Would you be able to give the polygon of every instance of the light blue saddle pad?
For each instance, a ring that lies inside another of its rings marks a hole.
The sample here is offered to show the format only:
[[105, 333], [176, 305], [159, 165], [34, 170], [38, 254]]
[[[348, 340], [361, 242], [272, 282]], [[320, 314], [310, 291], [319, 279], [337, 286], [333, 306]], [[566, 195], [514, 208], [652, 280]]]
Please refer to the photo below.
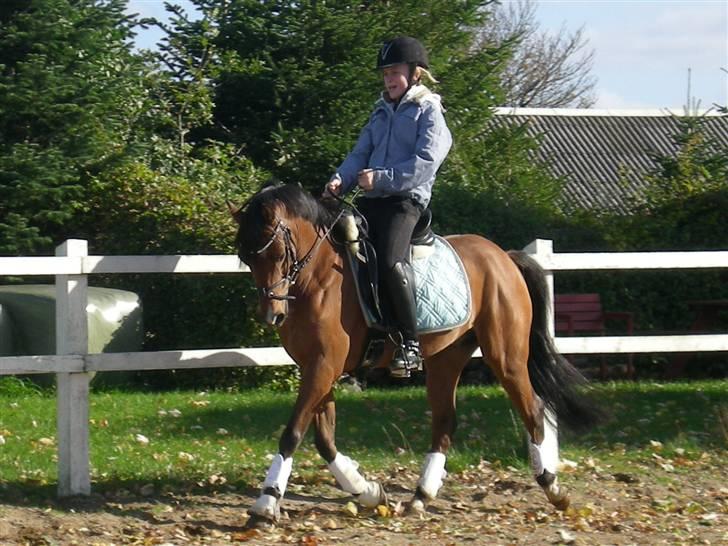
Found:
[[443, 237], [435, 236], [434, 251], [422, 257], [413, 257], [412, 264], [415, 274], [418, 332], [422, 334], [447, 330], [460, 326], [469, 320], [471, 309], [471, 299], [469, 282], [461, 260], [452, 247]]

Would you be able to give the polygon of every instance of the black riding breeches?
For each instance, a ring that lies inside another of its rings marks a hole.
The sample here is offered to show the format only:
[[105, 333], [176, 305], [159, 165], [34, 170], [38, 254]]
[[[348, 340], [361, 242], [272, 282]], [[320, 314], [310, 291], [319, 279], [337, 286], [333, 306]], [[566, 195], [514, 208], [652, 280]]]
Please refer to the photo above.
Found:
[[422, 207], [412, 199], [405, 197], [393, 196], [384, 198], [360, 199], [357, 205], [367, 221], [369, 230], [369, 236], [377, 254], [380, 275], [380, 279], [386, 279], [389, 273], [397, 262], [409, 261], [409, 247], [414, 229], [423, 211]]

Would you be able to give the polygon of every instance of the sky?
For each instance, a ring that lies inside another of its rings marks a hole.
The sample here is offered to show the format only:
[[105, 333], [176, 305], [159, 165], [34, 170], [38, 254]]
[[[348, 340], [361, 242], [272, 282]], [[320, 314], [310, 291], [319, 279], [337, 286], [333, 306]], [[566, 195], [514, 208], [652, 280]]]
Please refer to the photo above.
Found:
[[714, 103], [728, 105], [728, 74], [720, 69], [728, 70], [728, 0], [540, 0], [537, 5], [537, 18], [542, 29], [557, 32], [563, 26], [572, 32], [581, 27], [595, 52], [593, 73], [598, 79], [596, 90], [598, 99], [595, 107], [615, 109], [628, 108], [670, 108], [681, 107], [687, 103], [688, 73], [690, 68], [691, 96], [701, 101], [702, 108], [708, 108]]
[[[704, 109], [716, 104], [728, 105], [728, 0], [537, 0], [536, 16], [541, 30], [556, 33], [562, 30], [573, 32], [582, 27], [590, 47], [596, 51], [592, 75], [597, 78], [595, 108], [616, 109], [671, 109], [679, 111], [687, 104], [689, 71], [691, 96]], [[128, 11], [146, 16], [164, 18], [163, 0], [128, 0]], [[140, 35], [137, 41], [140, 47], [152, 47], [161, 34], [151, 28]], [[188, 7], [189, 0], [173, 0], [177, 4]]]

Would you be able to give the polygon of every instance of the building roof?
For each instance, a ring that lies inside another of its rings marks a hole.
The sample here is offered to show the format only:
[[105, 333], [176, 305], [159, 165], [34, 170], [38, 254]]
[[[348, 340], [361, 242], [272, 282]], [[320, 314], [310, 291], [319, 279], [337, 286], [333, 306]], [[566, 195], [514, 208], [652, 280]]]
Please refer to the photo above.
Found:
[[[562, 196], [564, 204], [586, 209], [610, 211], [625, 214], [629, 212], [629, 202], [646, 188], [645, 176], [657, 167], [652, 155], [675, 155], [677, 148], [673, 138], [679, 131], [677, 119], [685, 114], [665, 110], [619, 110], [520, 108], [495, 108], [496, 121], [506, 120], [518, 123], [528, 122], [528, 134], [541, 139], [537, 154], [553, 175], [564, 178], [566, 182]], [[700, 113], [706, 135], [718, 145], [728, 150], [728, 116], [708, 111]]]

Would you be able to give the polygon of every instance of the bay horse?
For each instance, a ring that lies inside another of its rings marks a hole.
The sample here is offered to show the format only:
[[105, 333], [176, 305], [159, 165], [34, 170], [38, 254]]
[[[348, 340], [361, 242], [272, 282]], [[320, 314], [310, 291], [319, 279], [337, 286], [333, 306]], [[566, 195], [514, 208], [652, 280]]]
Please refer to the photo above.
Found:
[[[335, 419], [334, 384], [342, 374], [354, 372], [363, 357], [368, 329], [357, 296], [355, 282], [343, 256], [344, 251], [330, 235], [338, 210], [294, 184], [278, 184], [261, 189], [241, 208], [230, 208], [238, 227], [235, 243], [239, 258], [249, 266], [259, 294], [259, 314], [264, 322], [278, 329], [283, 346], [300, 368], [301, 378], [293, 413], [279, 440], [278, 453], [273, 457], [259, 496], [250, 509], [249, 527], [277, 522], [292, 467], [294, 453], [312, 422], [315, 427], [315, 445], [342, 489], [367, 508], [386, 503], [386, 493], [379, 483], [365, 479], [356, 462], [339, 452], [335, 444]], [[430, 451], [426, 455], [415, 493], [407, 505], [410, 511], [423, 511], [444, 483], [446, 456], [456, 428], [455, 392], [462, 371], [477, 346], [523, 421], [529, 437], [529, 454], [534, 477], [556, 509], [566, 509], [570, 497], [557, 481], [558, 450], [557, 420], [576, 430], [591, 427], [601, 419], [599, 410], [580, 389], [586, 379], [556, 350], [548, 328], [548, 294], [544, 273], [536, 262], [523, 252], [507, 252], [481, 236], [469, 234], [446, 237], [464, 265], [471, 286], [471, 315], [466, 323], [452, 330], [420, 336], [426, 374], [427, 398], [432, 414]], [[379, 365], [386, 366], [394, 351], [393, 345], [385, 350]]]

